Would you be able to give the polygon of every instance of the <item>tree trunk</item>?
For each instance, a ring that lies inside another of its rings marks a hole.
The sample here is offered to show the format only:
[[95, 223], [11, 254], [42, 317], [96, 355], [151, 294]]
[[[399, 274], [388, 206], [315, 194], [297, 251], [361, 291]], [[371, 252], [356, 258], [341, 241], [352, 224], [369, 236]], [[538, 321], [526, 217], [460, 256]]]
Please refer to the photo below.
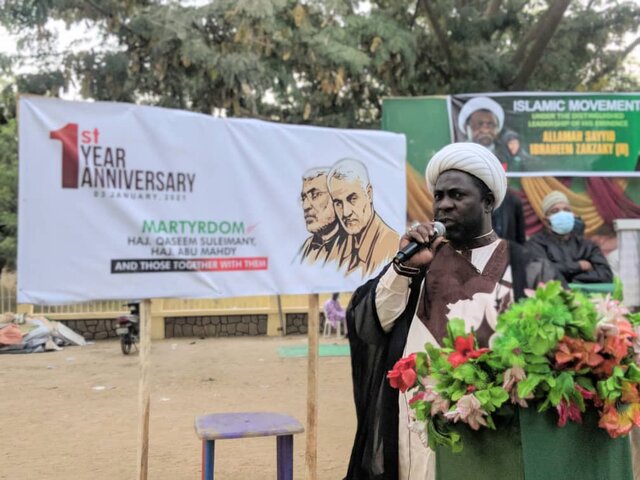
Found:
[[[524, 60], [521, 64], [518, 73], [511, 84], [512, 90], [520, 90], [524, 89], [540, 60], [546, 47], [559, 25], [566, 10], [572, 0], [556, 0], [539, 20], [537, 24], [533, 28], [534, 34], [527, 34], [525, 41], [528, 37], [533, 44]], [[521, 50], [523, 55], [528, 45], [523, 43], [519, 48], [514, 57], [514, 61]]]

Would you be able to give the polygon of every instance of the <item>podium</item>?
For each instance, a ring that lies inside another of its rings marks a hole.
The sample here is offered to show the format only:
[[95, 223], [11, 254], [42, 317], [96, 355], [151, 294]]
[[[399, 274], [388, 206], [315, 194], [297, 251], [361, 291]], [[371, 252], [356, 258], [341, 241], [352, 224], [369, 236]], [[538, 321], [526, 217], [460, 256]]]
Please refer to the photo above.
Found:
[[568, 422], [565, 427], [557, 427], [557, 415], [554, 409], [540, 413], [534, 408], [517, 409], [515, 414], [502, 417], [494, 415], [497, 430], [482, 428], [478, 431], [473, 431], [465, 424], [454, 425], [456, 431], [462, 435], [463, 452], [453, 453], [449, 447], [440, 446], [436, 448], [436, 480], [458, 480], [466, 478], [480, 480], [633, 480], [629, 437], [613, 439], [605, 431], [597, 426], [598, 416], [596, 412], [588, 409], [583, 415], [583, 424]]

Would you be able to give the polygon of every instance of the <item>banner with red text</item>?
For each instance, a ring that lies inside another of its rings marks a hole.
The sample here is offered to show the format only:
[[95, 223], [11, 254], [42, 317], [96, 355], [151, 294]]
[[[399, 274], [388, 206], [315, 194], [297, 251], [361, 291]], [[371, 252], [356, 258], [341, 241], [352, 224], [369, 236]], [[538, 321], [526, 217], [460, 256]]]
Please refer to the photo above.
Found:
[[116, 103], [71, 102], [37, 97], [21, 97], [19, 104], [19, 202], [18, 301], [23, 303], [56, 304], [106, 299], [179, 298], [215, 298], [252, 295], [316, 293], [353, 290], [385, 265], [398, 249], [398, 232], [406, 227], [405, 136], [393, 133], [285, 125], [248, 119], [223, 119], [184, 111]]

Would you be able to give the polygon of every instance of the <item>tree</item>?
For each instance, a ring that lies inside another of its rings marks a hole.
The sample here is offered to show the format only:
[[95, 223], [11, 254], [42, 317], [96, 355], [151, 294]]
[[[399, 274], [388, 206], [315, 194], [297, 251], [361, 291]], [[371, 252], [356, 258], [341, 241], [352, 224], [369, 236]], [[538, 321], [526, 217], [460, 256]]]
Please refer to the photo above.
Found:
[[17, 132], [15, 118], [0, 124], [0, 270], [5, 267], [12, 269], [16, 267], [17, 238], [18, 169], [17, 154]]
[[[636, 33], [640, 10], [636, 2], [549, 0], [545, 2], [511, 0], [430, 2], [426, 0], [417, 0], [417, 23], [421, 24], [419, 44], [421, 53], [416, 69], [423, 81], [417, 82], [420, 86], [416, 94], [538, 90], [557, 91], [604, 90], [616, 87], [623, 76], [623, 62], [633, 49], [621, 47], [625, 33]], [[598, 78], [605, 76], [609, 83], [597, 83]], [[425, 91], [420, 87], [429, 83]]]
[[[567, 0], [373, 0], [365, 13], [357, 0], [217, 0], [202, 6], [182, 6], [179, 2], [116, 0], [6, 0], [0, 22], [36, 52], [30, 61], [41, 64], [49, 60], [49, 69], [39, 69], [39, 89], [66, 83], [77, 77], [83, 95], [100, 100], [135, 101], [208, 113], [219, 112], [232, 116], [249, 116], [287, 122], [334, 126], [373, 127], [379, 121], [381, 97], [511, 90], [602, 90], [622, 87], [638, 88], [638, 81], [625, 76], [621, 65], [640, 40], [625, 42], [625, 35], [636, 33], [640, 22], [640, 7], [635, 1], [593, 0], [574, 2]], [[46, 55], [53, 39], [46, 22], [53, 19], [90, 24], [109, 47], [62, 53], [57, 63]], [[33, 85], [21, 76], [23, 89]], [[43, 77], [50, 73], [56, 75], [47, 83]]]
[[79, 79], [83, 95], [101, 100], [135, 101], [208, 113], [221, 110], [228, 115], [257, 117], [297, 123], [311, 123], [337, 126], [372, 125], [377, 117], [380, 97], [386, 88], [371, 78], [370, 67], [385, 68], [385, 63], [401, 66], [413, 64], [415, 47], [411, 34], [391, 19], [384, 19], [385, 36], [374, 32], [375, 21], [352, 13], [352, 6], [345, 2], [311, 2], [300, 4], [293, 0], [232, 1], [219, 0], [200, 7], [183, 7], [176, 3], [112, 1], [43, 1], [8, 1], [0, 20], [5, 26], [20, 37], [22, 43], [33, 48], [38, 59], [48, 50], [53, 39], [45, 29], [48, 19], [64, 19], [69, 22], [89, 21], [104, 39], [115, 44], [113, 49], [88, 50], [63, 55], [60, 61], [66, 82], [75, 76]]

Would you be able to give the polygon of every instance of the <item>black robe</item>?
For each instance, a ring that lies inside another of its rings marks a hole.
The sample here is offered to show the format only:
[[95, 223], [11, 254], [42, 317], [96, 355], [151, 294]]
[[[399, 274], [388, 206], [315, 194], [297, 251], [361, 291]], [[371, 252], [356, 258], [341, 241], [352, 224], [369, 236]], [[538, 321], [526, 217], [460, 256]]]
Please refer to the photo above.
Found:
[[[613, 275], [610, 267], [600, 248], [594, 243], [574, 231], [566, 240], [545, 229], [544, 229], [531, 237], [527, 242], [527, 246], [533, 254], [548, 259], [563, 276], [567, 283], [577, 282], [582, 283], [609, 283], [613, 281]], [[588, 260], [592, 265], [594, 270], [584, 271], [580, 268], [579, 260]]]
[[508, 240], [514, 241], [522, 245], [526, 243], [525, 222], [523, 207], [521, 199], [514, 193], [508, 189], [503, 201], [499, 207], [492, 212], [492, 224], [495, 231], [499, 237]]
[[[404, 311], [396, 321], [391, 331], [387, 333], [381, 327], [375, 305], [375, 291], [379, 280], [389, 267], [389, 265], [376, 277], [355, 290], [347, 309], [346, 316], [351, 354], [352, 374], [357, 421], [357, 428], [347, 474], [344, 480], [398, 480], [398, 390], [392, 388], [386, 378], [386, 374], [402, 356], [408, 335], [410, 325], [416, 311], [424, 276], [418, 277], [411, 282], [408, 304]], [[526, 249], [514, 242], [509, 242], [509, 259], [512, 270], [514, 294], [516, 301], [524, 296], [524, 289], [533, 287], [540, 282], [559, 278], [557, 272], [547, 261], [530, 256]]]

